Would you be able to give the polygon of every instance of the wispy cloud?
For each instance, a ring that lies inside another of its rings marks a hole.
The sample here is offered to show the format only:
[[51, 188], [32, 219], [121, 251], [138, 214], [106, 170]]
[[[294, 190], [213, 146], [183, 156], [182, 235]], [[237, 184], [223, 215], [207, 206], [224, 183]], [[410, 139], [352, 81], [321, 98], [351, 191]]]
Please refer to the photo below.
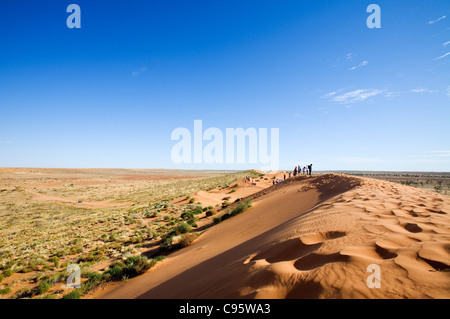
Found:
[[136, 76], [143, 73], [147, 71], [148, 69], [147, 67], [143, 67], [139, 69], [131, 73], [133, 74], [130, 75], [135, 76]]
[[389, 91], [385, 93], [384, 96], [385, 97], [389, 99], [392, 98], [394, 98], [400, 95], [401, 93], [402, 92]]
[[349, 53], [346, 55], [346, 59], [350, 61], [354, 60], [353, 59], [354, 54], [353, 53]]
[[430, 94], [438, 92], [435, 90], [433, 90], [425, 88], [418, 88], [410, 90], [410, 92], [422, 94], [426, 93]]
[[383, 93], [384, 92], [383, 90], [375, 89], [358, 89], [360, 90], [356, 90], [342, 94], [337, 95], [333, 95], [332, 101], [340, 103], [343, 104], [349, 104], [357, 102], [361, 102], [366, 100], [369, 98], [374, 97]]
[[439, 22], [439, 21], [444, 19], [448, 16], [445, 15], [435, 20], [432, 20], [427, 23], [429, 24], [433, 24]]
[[447, 47], [448, 44], [449, 46], [450, 42], [450, 41], [448, 41], [442, 44], [444, 47]]
[[357, 66], [355, 66], [349, 69], [350, 70], [352, 71], [357, 69], [368, 65], [368, 61], [364, 61], [362, 62]]
[[441, 56], [434, 59], [435, 60], [439, 60], [445, 57], [450, 55], [450, 52], [447, 53]]

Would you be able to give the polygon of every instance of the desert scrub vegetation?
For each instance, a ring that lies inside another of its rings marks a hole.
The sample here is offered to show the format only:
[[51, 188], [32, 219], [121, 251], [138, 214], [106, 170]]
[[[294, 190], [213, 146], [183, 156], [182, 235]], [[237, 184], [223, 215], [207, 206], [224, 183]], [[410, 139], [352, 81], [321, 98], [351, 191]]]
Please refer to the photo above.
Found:
[[239, 202], [234, 208], [230, 209], [228, 209], [226, 213], [222, 214], [222, 216], [218, 217], [214, 217], [213, 222], [217, 224], [218, 223], [234, 216], [243, 212], [247, 209], [251, 207], [252, 202], [251, 199], [246, 199], [244, 200]]
[[[0, 194], [0, 283], [9, 298], [61, 298], [63, 293], [57, 291], [57, 286], [63, 284], [67, 276], [65, 269], [69, 264], [78, 263], [88, 273], [89, 269], [102, 269], [126, 256], [131, 257], [138, 256], [152, 249], [151, 256], [161, 248], [170, 250], [187, 246], [198, 236], [198, 223], [201, 218], [214, 216], [217, 212], [215, 207], [202, 207], [199, 202], [188, 203], [192, 198], [188, 195], [196, 191], [227, 187], [240, 178], [247, 176], [256, 177], [256, 173], [247, 171], [210, 177], [205, 177], [138, 182], [128, 185], [107, 184], [85, 187], [73, 182], [62, 182], [61, 186], [47, 187], [15, 187], [13, 178], [3, 185]], [[84, 279], [84, 288], [69, 296], [83, 295], [85, 290], [90, 291], [107, 279], [109, 271], [105, 270], [105, 277], [92, 276]], [[91, 200], [104, 200], [127, 204], [119, 207], [102, 207], [95, 208], [79, 205], [78, 200], [85, 202]], [[49, 195], [61, 198], [76, 198], [76, 203], [35, 200], [35, 194]], [[26, 275], [34, 283], [30, 290], [14, 288], [20, 286], [16, 274]], [[127, 278], [132, 274], [131, 268], [136, 264], [122, 261], [125, 265], [122, 277]], [[186, 198], [184, 204], [171, 204], [173, 198]], [[136, 262], [137, 269], [145, 269], [143, 260]], [[105, 265], [100, 268], [95, 265]]]

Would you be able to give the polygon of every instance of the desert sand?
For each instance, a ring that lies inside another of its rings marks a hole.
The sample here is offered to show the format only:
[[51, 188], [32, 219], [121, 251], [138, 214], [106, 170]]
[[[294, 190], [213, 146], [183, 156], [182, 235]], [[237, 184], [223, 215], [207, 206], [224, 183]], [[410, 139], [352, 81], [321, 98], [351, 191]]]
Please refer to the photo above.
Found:
[[[206, 230], [188, 247], [173, 253], [143, 275], [115, 285], [100, 289], [94, 294], [94, 298], [305, 298], [450, 298], [450, 200], [448, 196], [376, 179], [353, 177], [337, 173], [308, 177], [302, 176], [290, 179], [278, 185], [266, 187], [249, 196], [253, 201], [252, 207], [244, 212]], [[372, 273], [367, 270], [371, 264], [380, 268], [380, 288], [369, 288], [367, 281]], [[202, 192], [194, 194], [201, 201], [212, 203], [217, 199], [213, 193]], [[244, 192], [248, 185], [241, 183], [239, 193]]]

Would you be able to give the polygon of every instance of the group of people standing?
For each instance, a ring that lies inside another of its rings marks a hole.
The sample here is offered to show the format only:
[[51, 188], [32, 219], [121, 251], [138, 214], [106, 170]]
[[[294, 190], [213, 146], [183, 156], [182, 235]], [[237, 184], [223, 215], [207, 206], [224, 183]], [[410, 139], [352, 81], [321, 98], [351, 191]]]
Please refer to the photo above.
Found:
[[[312, 171], [312, 164], [306, 166], [305, 167], [304, 165], [303, 170], [300, 165], [299, 165], [294, 168], [293, 175], [294, 177], [303, 173], [305, 175], [311, 175]], [[289, 177], [291, 177], [290, 175]]]
[[[312, 164], [306, 166], [305, 167], [304, 165], [303, 170], [300, 165], [296, 166], [293, 171], [293, 173], [291, 172], [289, 172], [288, 178], [291, 178], [293, 174], [294, 178], [295, 176], [303, 174], [303, 175], [307, 175], [311, 176], [312, 172]], [[277, 179], [276, 180], [274, 176], [273, 185], [277, 184], [281, 181], [286, 180], [287, 178], [286, 174], [284, 174], [284, 178], [283, 180]]]

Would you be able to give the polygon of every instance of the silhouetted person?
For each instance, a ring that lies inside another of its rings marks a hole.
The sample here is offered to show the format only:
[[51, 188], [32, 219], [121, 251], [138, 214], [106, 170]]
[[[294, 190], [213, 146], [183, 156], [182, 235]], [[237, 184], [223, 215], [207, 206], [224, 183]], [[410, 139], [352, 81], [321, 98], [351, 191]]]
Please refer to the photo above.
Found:
[[312, 169], [312, 164], [311, 164], [309, 165], [308, 166], [308, 171], [310, 172], [308, 172], [311, 177]]

